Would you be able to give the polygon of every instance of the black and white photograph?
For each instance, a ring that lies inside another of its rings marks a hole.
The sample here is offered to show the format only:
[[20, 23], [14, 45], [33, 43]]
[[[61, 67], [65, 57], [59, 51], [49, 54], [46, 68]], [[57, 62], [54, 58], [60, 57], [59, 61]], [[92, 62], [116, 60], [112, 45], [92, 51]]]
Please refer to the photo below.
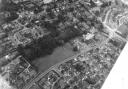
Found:
[[127, 45], [128, 37], [128, 0], [0, 0], [0, 89], [128, 89], [128, 43]]

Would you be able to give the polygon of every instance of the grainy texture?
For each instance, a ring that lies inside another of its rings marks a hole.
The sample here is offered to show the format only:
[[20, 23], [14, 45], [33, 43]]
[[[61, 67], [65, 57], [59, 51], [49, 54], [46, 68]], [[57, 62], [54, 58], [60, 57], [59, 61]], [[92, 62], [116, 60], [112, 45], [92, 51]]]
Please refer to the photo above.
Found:
[[128, 16], [127, 5], [119, 0], [0, 0], [0, 72], [1, 76], [6, 80], [13, 89], [100, 89], [117, 59], [124, 47], [127, 41], [128, 35]]

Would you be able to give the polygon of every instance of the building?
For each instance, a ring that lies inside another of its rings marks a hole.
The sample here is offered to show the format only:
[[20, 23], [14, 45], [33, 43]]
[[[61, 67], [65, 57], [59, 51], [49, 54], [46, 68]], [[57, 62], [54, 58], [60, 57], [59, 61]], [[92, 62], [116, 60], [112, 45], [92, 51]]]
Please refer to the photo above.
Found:
[[1, 67], [2, 73], [1, 73], [4, 78], [10, 83], [10, 85], [18, 89], [22, 89], [28, 82], [36, 76], [37, 72], [26, 60], [24, 57], [20, 56], [16, 57], [15, 59], [11, 60], [11, 62], [6, 65]]

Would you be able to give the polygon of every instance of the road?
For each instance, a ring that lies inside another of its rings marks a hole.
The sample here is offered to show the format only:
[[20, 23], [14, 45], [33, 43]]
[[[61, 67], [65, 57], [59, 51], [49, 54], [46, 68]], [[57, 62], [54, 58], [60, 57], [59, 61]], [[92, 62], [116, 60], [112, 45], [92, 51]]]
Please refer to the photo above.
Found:
[[124, 39], [117, 34], [116, 35], [115, 31], [112, 30], [114, 29], [112, 29], [103, 22], [104, 26], [106, 27], [110, 34], [109, 33], [109, 38], [108, 38], [99, 45], [96, 46], [91, 48], [86, 49], [86, 50], [79, 53], [66, 59], [63, 61], [58, 63], [51, 67], [45, 72], [40, 72], [32, 81], [27, 84], [28, 85], [23, 88], [24, 89], [28, 89], [36, 82], [40, 79], [51, 70], [56, 67], [56, 66], [61, 64], [65, 62], [74, 58], [83, 53], [87, 53], [86, 52], [97, 47], [99, 47], [105, 44], [110, 38], [114, 37], [118, 37], [124, 41], [126, 41], [126, 39]]
[[56, 66], [61, 64], [65, 62], [74, 58], [83, 53], [87, 53], [86, 52], [97, 47], [99, 47], [105, 44], [110, 38], [114, 37], [118, 37], [122, 39], [123, 41], [127, 41], [121, 37], [113, 31], [112, 30], [112, 29], [107, 26], [106, 26], [108, 29], [110, 33], [109, 35], [111, 36], [108, 38], [99, 45], [96, 46], [91, 48], [86, 49], [86, 50], [79, 53], [66, 59], [63, 61], [56, 64], [49, 68], [46, 72], [42, 72], [38, 73], [36, 77], [24, 87], [22, 88], [24, 89], [28, 89], [36, 82], [40, 79], [51, 70], [56, 67]]
[[[38, 74], [37, 75], [32, 81], [27, 84], [28, 85], [22, 88], [24, 89], [28, 89], [36, 82], [40, 79], [51, 70], [58, 65], [62, 64], [63, 63], [76, 57], [82, 53], [84, 52], [81, 52], [77, 54], [68, 58], [63, 61], [56, 64], [51, 67], [45, 72], [41, 72]], [[87, 51], [91, 50], [89, 49], [85, 50]]]
[[68, 58], [63, 61], [56, 64], [49, 68], [46, 72], [42, 72], [38, 73], [36, 77], [24, 87], [22, 88], [24, 89], [28, 89], [36, 82], [40, 79], [51, 70], [56, 67], [56, 66], [61, 64], [74, 58], [83, 53], [87, 53], [86, 52], [97, 47], [101, 47], [100, 46], [105, 44], [108, 40], [107, 38], [106, 40], [101, 43], [101, 44], [91, 48], [91, 47], [77, 54], [75, 54], [75, 55]]

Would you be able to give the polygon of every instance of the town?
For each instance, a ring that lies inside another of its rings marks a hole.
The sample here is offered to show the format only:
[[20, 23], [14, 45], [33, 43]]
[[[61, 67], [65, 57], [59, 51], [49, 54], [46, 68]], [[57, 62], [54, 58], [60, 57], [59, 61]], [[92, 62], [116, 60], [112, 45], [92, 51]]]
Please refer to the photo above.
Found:
[[1, 0], [2, 5], [0, 7], [0, 74], [9, 84], [14, 89], [100, 89], [111, 70], [124, 47], [127, 41], [128, 37], [128, 13], [127, 8], [123, 8], [124, 4], [120, 5], [121, 2], [112, 1], [108, 0], [45, 0]]

